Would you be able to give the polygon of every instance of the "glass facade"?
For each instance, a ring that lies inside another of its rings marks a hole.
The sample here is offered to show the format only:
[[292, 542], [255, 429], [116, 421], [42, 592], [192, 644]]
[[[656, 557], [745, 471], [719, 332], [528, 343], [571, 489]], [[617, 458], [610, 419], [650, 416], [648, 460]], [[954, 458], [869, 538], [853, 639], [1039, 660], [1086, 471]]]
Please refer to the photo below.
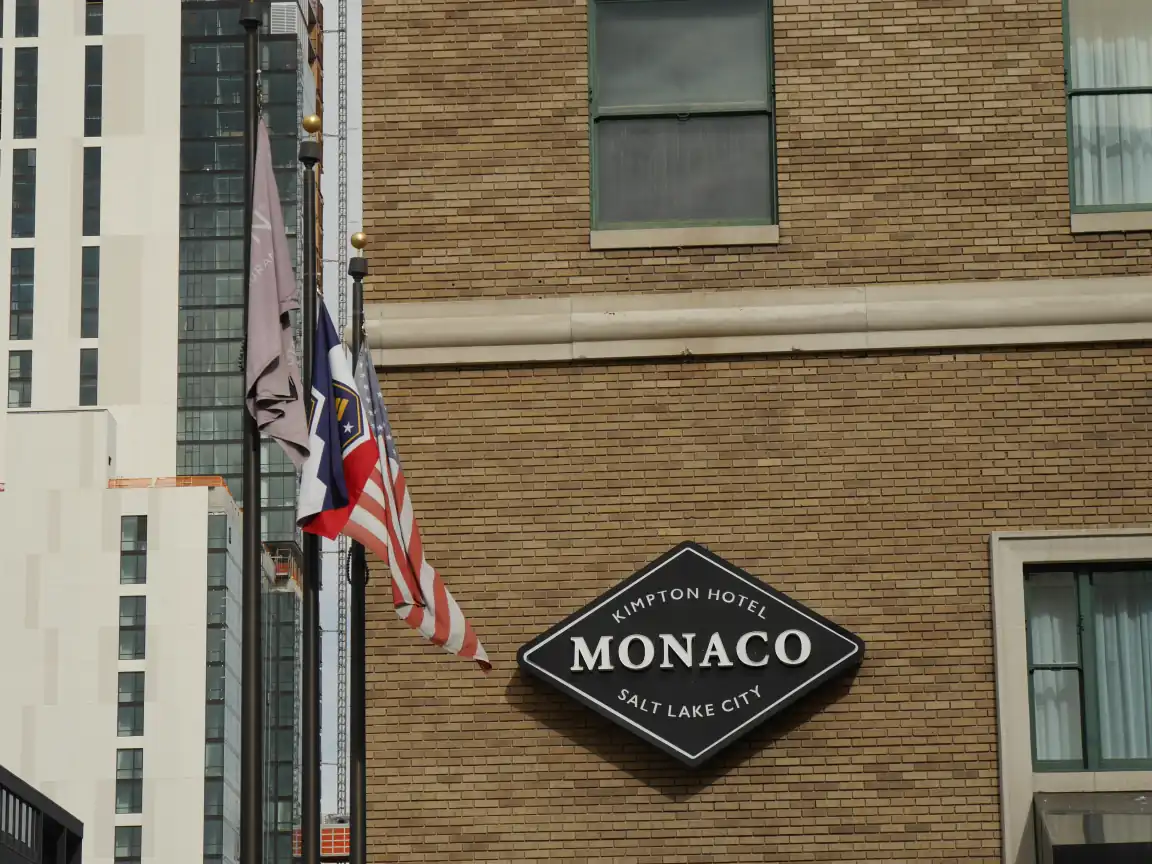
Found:
[[233, 538], [227, 514], [210, 514], [208, 521], [208, 573], [207, 596], [208, 608], [204, 820], [204, 864], [236, 864], [239, 852], [241, 697], [240, 669], [241, 657], [240, 645], [242, 576], [239, 558], [239, 537]]
[[296, 569], [295, 548], [286, 544], [282, 553], [276, 553], [276, 575], [264, 595], [264, 616], [265, 688], [268, 693], [265, 721], [265, 864], [289, 864], [294, 861], [292, 848], [293, 834], [300, 826], [300, 684], [301, 598], [294, 580], [286, 575]]
[[[243, 38], [234, 3], [215, 0], [183, 0], [181, 175], [180, 310], [178, 388], [178, 473], [184, 475], [221, 475], [237, 500], [243, 499], [241, 445], [244, 396], [239, 360], [243, 333], [242, 296], [243, 274]], [[297, 256], [297, 209], [299, 172], [297, 156], [301, 51], [297, 34], [271, 35], [266, 22], [261, 39], [261, 80], [264, 115], [268, 123], [290, 250]], [[296, 471], [277, 445], [263, 442], [262, 534], [266, 542], [295, 540]]]

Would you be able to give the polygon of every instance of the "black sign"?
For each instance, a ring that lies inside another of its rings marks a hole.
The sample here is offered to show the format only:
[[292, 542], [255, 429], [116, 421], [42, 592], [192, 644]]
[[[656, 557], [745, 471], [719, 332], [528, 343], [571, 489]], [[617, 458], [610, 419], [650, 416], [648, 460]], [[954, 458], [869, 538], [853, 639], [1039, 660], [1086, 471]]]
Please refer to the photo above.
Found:
[[520, 666], [689, 765], [697, 766], [790, 704], [863, 660], [863, 641], [694, 543], [681, 544], [519, 650]]

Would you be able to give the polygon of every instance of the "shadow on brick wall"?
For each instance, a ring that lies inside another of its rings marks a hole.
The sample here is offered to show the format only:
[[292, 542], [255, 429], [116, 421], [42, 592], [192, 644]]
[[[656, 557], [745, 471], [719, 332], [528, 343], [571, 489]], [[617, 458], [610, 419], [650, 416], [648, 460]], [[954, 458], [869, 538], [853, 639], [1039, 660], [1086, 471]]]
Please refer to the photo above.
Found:
[[[802, 758], [806, 744], [802, 730], [809, 722], [850, 693], [856, 678], [857, 668], [834, 680], [751, 731], [699, 767], [690, 768], [541, 681], [523, 673], [513, 676], [504, 692], [511, 707], [598, 760], [606, 761], [675, 802], [687, 802], [722, 776], [754, 760], [762, 770], [771, 773], [775, 748], [786, 745], [789, 759]], [[554, 752], [557, 743], [552, 735], [524, 735], [522, 748]], [[812, 742], [822, 759], [837, 744], [826, 739]]]

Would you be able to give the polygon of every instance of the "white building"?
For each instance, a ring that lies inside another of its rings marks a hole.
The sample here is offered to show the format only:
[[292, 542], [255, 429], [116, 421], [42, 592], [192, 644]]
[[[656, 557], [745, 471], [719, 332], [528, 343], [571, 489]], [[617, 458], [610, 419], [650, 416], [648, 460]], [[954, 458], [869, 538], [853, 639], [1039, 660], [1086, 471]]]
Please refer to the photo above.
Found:
[[[240, 396], [238, 357], [242, 267], [242, 111], [238, 86], [244, 49], [232, 0], [0, 0], [0, 228], [0, 368], [7, 397], [0, 410], [0, 656], [21, 659], [0, 671], [0, 763], [83, 820], [85, 861], [101, 864], [234, 862], [236, 858], [239, 799], [239, 562]], [[265, 632], [268, 709], [266, 862], [291, 861], [292, 831], [299, 821], [298, 692], [299, 597], [293, 578], [295, 475], [275, 450], [266, 449], [264, 537], [279, 553], [266, 561]], [[262, 80], [289, 232], [294, 234], [300, 208], [295, 150], [300, 115], [315, 111], [319, 5], [310, 0], [272, 3], [263, 38]]]

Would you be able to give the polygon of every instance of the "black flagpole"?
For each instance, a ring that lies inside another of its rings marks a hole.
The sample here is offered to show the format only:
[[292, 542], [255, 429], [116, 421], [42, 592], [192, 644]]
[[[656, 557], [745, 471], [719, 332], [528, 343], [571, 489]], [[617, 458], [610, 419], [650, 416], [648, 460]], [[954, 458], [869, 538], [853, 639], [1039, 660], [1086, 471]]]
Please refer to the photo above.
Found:
[[[349, 864], [366, 864], [366, 598], [367, 564], [363, 546], [354, 543], [350, 557], [351, 615], [350, 676], [351, 680], [350, 709], [350, 750], [349, 759], [351, 771], [350, 795], [351, 823]], [[367, 240], [362, 233], [357, 233], [351, 240], [358, 253], [349, 261], [349, 275], [354, 279], [352, 330], [352, 344], [353, 356], [358, 359], [364, 336], [363, 282], [368, 273], [367, 261], [362, 252]]]
[[[303, 533], [302, 683], [302, 746], [301, 759], [302, 811], [301, 832], [303, 864], [321, 864], [321, 734], [320, 711], [321, 664], [320, 593], [322, 580], [320, 537], [310, 533]], [[322, 160], [323, 144], [310, 138], [300, 143], [299, 160], [304, 167], [303, 198], [303, 231], [304, 257], [302, 298], [303, 336], [303, 390], [310, 395], [317, 315], [316, 196], [315, 166]], [[304, 128], [310, 135], [320, 130], [320, 118], [313, 115], [304, 119]]]
[[[262, 616], [261, 601], [262, 575], [260, 497], [260, 437], [254, 418], [244, 409], [242, 449], [243, 467], [243, 508], [241, 680], [242, 684], [240, 861], [244, 864], [263, 864], [263, 710], [265, 698], [262, 671]], [[259, 112], [258, 89], [260, 6], [253, 0], [239, 0], [239, 20], [245, 31], [244, 100], [245, 104], [244, 235], [244, 321], [246, 334], [249, 309], [255, 159]]]

